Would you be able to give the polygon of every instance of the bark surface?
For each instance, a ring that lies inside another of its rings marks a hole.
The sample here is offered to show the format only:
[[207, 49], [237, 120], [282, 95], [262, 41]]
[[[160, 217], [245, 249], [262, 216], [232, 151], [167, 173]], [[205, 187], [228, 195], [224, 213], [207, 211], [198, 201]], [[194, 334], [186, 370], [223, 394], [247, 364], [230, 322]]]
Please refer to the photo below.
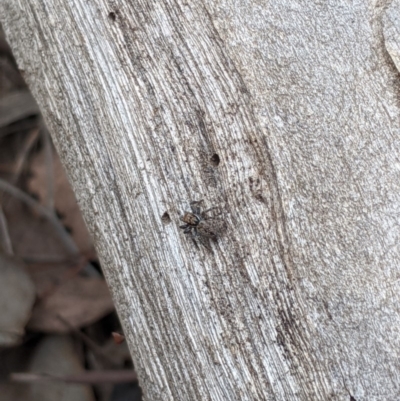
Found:
[[[399, 375], [400, 329], [400, 248], [399, 74], [385, 46], [383, 28], [396, 26], [395, 8], [385, 10], [382, 2], [317, 1], [173, 0], [24, 1], [0, 0], [0, 14], [9, 42], [45, 117], [92, 234], [125, 329], [146, 400], [280, 400], [400, 400]], [[220, 207], [228, 229], [210, 251], [187, 240], [177, 226], [190, 201], [204, 199], [206, 207]]]

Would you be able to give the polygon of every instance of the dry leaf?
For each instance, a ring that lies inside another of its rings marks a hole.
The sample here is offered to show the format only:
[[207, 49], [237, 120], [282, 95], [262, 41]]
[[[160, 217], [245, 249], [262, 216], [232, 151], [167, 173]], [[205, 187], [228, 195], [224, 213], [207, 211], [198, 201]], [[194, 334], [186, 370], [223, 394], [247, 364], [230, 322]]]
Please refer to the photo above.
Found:
[[23, 89], [8, 93], [0, 98], [0, 127], [13, 123], [34, 115], [38, 115], [40, 111], [36, 102], [29, 90]]
[[18, 260], [15, 257], [0, 253], [0, 308], [1, 312], [0, 317], [0, 346], [9, 346], [14, 345], [19, 342], [24, 333], [25, 326], [30, 316], [35, 297], [35, 288], [33, 283], [24, 269], [24, 265]]
[[89, 278], [80, 276], [76, 276], [63, 282], [59, 285], [47, 296], [39, 302], [34, 308], [28, 327], [33, 330], [47, 332], [67, 332], [74, 328], [85, 326], [96, 321], [114, 309], [113, 303], [105, 281], [98, 278]]
[[39, 261], [54, 260], [67, 260], [70, 255], [60, 237], [55, 231], [54, 227], [47, 220], [36, 213], [20, 202], [10, 197], [8, 201], [4, 202], [3, 209], [7, 219], [9, 233], [15, 254], [26, 260], [35, 260]]
[[[53, 155], [54, 193], [54, 204], [55, 208], [60, 215], [63, 224], [71, 230], [71, 235], [75, 243], [78, 247], [80, 251], [86, 253], [92, 250], [93, 244], [89, 233], [83, 219], [75, 197], [59, 158], [54, 150]], [[39, 197], [39, 201], [43, 203], [47, 195], [47, 166], [45, 162], [44, 152], [43, 151], [36, 156], [32, 162], [31, 168], [32, 176], [28, 183], [28, 188], [30, 192], [35, 194]]]
[[[82, 364], [81, 358], [78, 354], [70, 337], [66, 336], [61, 336], [53, 335], [44, 338], [37, 346], [30, 362], [29, 372], [38, 372], [46, 374], [60, 375], [77, 374], [84, 371]], [[94, 396], [90, 386], [76, 385], [59, 382], [46, 382], [46, 384], [37, 383], [25, 384], [27, 388], [27, 393], [24, 400], [37, 401], [51, 401], [55, 400], [74, 401], [94, 401]]]

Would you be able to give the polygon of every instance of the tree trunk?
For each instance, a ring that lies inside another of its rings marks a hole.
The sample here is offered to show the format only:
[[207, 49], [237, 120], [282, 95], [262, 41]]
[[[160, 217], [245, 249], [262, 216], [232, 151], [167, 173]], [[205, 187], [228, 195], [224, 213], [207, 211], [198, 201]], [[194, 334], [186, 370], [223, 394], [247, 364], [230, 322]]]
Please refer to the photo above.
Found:
[[[291, 1], [261, 2], [217, 0], [194, 1], [180, 0], [110, 0], [28, 1], [0, 0], [0, 13], [9, 42], [44, 115], [89, 227], [126, 333], [146, 400], [283, 400], [400, 400], [399, 272], [400, 244], [399, 76], [385, 48], [383, 30], [396, 25], [392, 8], [382, 9], [374, 3]], [[216, 242], [210, 240], [210, 249], [179, 230], [179, 219], [192, 201], [204, 199], [204, 207], [218, 207], [227, 228]]]

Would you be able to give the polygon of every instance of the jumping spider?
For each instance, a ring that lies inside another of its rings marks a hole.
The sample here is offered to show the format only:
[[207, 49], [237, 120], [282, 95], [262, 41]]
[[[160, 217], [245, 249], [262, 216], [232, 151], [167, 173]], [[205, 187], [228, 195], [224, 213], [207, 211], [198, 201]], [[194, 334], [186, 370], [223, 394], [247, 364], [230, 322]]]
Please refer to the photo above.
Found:
[[217, 220], [213, 217], [208, 217], [206, 213], [218, 208], [215, 207], [202, 211], [200, 205], [203, 201], [194, 201], [190, 203], [192, 212], [187, 212], [179, 219], [185, 223], [179, 227], [184, 230], [184, 234], [189, 235], [197, 247], [197, 241], [210, 250], [210, 239], [216, 241], [219, 235], [223, 230], [224, 226], [220, 220]]

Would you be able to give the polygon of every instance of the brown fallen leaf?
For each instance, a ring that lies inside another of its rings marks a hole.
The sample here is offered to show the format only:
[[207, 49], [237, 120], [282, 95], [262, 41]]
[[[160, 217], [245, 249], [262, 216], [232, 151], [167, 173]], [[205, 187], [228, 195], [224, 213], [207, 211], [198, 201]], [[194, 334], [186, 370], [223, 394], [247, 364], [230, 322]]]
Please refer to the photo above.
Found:
[[12, 346], [19, 342], [24, 333], [26, 325], [29, 319], [35, 298], [35, 290], [33, 282], [25, 271], [23, 263], [13, 256], [0, 253], [0, 308], [1, 312], [0, 317], [0, 346]]
[[[60, 285], [64, 284], [68, 281], [79, 275], [87, 261], [84, 257], [80, 257], [77, 259], [66, 260], [60, 263], [51, 262], [47, 264], [41, 263], [27, 264], [27, 270], [35, 284], [37, 297], [40, 301], [51, 295], [59, 289]], [[98, 275], [93, 277], [99, 277]]]
[[59, 158], [55, 150], [53, 148], [53, 162], [52, 166], [46, 165], [45, 156], [45, 151], [40, 152], [33, 160], [31, 166], [31, 171], [32, 175], [28, 182], [28, 188], [30, 192], [36, 194], [42, 204], [45, 204], [48, 193], [47, 179], [48, 181], [47, 169], [52, 167], [54, 178], [54, 206], [59, 214], [64, 225], [70, 229], [70, 233], [75, 243], [81, 252], [87, 252], [93, 249], [93, 243], [82, 216], [75, 197]]
[[[90, 386], [81, 384], [77, 385], [62, 380], [54, 381], [48, 381], [44, 384], [37, 378], [41, 376], [44, 377], [70, 378], [74, 379], [86, 374], [82, 361], [82, 355], [79, 353], [73, 340], [70, 336], [62, 335], [50, 335], [41, 339], [34, 349], [30, 356], [28, 365], [25, 369], [25, 373], [21, 378], [20, 374], [13, 378], [14, 382], [0, 381], [1, 401], [21, 400], [28, 401], [52, 401], [56, 400], [71, 401], [94, 401], [93, 389]], [[19, 383], [16, 381], [23, 381], [24, 383]]]
[[19, 121], [33, 115], [38, 115], [40, 111], [36, 102], [32, 95], [28, 89], [24, 89], [20, 90], [16, 90], [8, 93], [0, 97], [0, 127]]
[[[57, 287], [35, 305], [28, 327], [33, 330], [45, 332], [50, 332], [63, 333], [71, 331], [72, 328], [78, 328], [94, 322], [111, 312], [114, 308], [112, 300], [106, 284], [104, 280], [99, 278], [89, 278], [80, 276], [76, 276], [58, 284]], [[69, 325], [64, 324], [64, 320], [68, 321]]]
[[39, 261], [49, 259], [49, 260], [62, 259], [66, 260], [71, 256], [61, 238], [55, 230], [54, 226], [46, 219], [18, 200], [10, 196], [3, 202], [3, 207], [4, 213], [7, 219], [9, 233], [15, 254], [26, 260]]
[[11, 91], [22, 89], [26, 88], [26, 84], [19, 70], [16, 62], [14, 58], [10, 47], [5, 38], [5, 34], [0, 26], [0, 94], [3, 96]]

